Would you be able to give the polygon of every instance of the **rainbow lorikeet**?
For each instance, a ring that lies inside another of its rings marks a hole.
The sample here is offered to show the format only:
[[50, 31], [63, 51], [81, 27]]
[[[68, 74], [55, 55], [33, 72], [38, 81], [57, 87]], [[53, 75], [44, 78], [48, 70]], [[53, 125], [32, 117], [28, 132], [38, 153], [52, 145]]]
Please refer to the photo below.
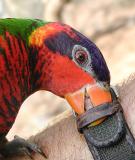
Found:
[[[110, 80], [110, 75], [105, 61], [101, 53], [94, 43], [70, 26], [56, 22], [46, 22], [36, 19], [20, 19], [9, 18], [5, 19], [0, 19], [0, 154], [4, 157], [14, 155], [21, 151], [24, 151], [30, 155], [32, 151], [42, 153], [41, 149], [34, 144], [30, 144], [23, 139], [17, 137], [11, 142], [6, 141], [6, 135], [12, 126], [22, 103], [29, 95], [39, 90], [46, 90], [66, 99], [70, 104], [77, 114], [81, 114], [85, 111], [84, 104], [84, 97], [86, 92], [91, 98], [93, 105], [96, 105], [107, 101], [111, 101], [107, 86], [109, 86]], [[100, 97], [102, 93], [102, 98]]]

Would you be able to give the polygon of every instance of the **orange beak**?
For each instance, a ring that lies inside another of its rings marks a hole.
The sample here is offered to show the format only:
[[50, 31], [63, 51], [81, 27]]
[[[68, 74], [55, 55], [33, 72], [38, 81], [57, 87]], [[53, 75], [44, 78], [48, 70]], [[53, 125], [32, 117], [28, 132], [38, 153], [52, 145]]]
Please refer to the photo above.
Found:
[[86, 91], [90, 99], [90, 103], [91, 105], [89, 106], [90, 108], [95, 107], [99, 105], [107, 102], [111, 102], [112, 100], [111, 95], [108, 89], [99, 83], [96, 83], [93, 85], [94, 84], [90, 85], [91, 84], [82, 87], [81, 89], [73, 93], [72, 93], [65, 95], [65, 99], [66, 99], [73, 109], [78, 115], [80, 115], [85, 112], [86, 109], [84, 103], [85, 103], [84, 100], [86, 95]]

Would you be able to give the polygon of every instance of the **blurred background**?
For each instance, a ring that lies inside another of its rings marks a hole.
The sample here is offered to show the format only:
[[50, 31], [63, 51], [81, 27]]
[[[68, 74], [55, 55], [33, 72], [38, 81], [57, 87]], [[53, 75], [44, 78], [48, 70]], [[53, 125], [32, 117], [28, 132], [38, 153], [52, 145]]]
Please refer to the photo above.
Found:
[[[102, 52], [106, 60], [110, 70], [112, 79], [111, 83], [113, 84], [118, 83], [134, 72], [135, 62], [135, 0], [74, 0], [22, 0], [0, 0], [0, 18], [9, 17], [34, 18], [38, 18], [43, 19], [47, 21], [60, 21], [70, 25], [81, 32], [95, 42]], [[47, 92], [43, 91], [34, 94], [26, 100], [22, 106], [18, 116], [15, 124], [9, 134], [9, 138], [16, 134], [26, 138], [40, 131], [44, 128], [47, 127], [48, 123], [53, 117], [70, 108], [64, 100], [57, 97]]]

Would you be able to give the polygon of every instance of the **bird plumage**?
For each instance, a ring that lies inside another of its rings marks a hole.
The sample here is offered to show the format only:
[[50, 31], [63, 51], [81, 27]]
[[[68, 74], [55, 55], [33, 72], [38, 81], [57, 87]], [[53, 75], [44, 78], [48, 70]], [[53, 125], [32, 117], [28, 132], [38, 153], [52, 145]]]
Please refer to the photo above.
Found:
[[[22, 103], [28, 96], [36, 91], [43, 89], [50, 91], [59, 96], [64, 97], [66, 94], [71, 93], [76, 91], [85, 85], [90, 83], [94, 83], [97, 81], [101, 81], [110, 84], [110, 75], [105, 61], [101, 53], [94, 43], [80, 33], [69, 26], [58, 22], [45, 22], [41, 20], [21, 19], [15, 19], [11, 18], [9, 19], [0, 19], [0, 133], [5, 135], [9, 130], [14, 122], [15, 118]], [[87, 56], [87, 64], [84, 63]]]

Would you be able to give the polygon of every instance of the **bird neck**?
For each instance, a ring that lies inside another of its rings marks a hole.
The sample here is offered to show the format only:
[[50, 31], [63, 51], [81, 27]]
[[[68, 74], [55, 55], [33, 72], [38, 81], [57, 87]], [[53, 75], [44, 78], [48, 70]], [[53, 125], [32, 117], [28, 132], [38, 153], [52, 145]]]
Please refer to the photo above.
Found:
[[29, 65], [31, 78], [30, 82], [31, 86], [31, 93], [33, 93], [40, 90], [48, 90], [47, 84], [51, 81], [51, 76], [50, 78], [48, 72], [50, 67], [51, 57], [47, 52], [45, 48], [40, 48], [35, 46], [31, 46], [29, 49]]

